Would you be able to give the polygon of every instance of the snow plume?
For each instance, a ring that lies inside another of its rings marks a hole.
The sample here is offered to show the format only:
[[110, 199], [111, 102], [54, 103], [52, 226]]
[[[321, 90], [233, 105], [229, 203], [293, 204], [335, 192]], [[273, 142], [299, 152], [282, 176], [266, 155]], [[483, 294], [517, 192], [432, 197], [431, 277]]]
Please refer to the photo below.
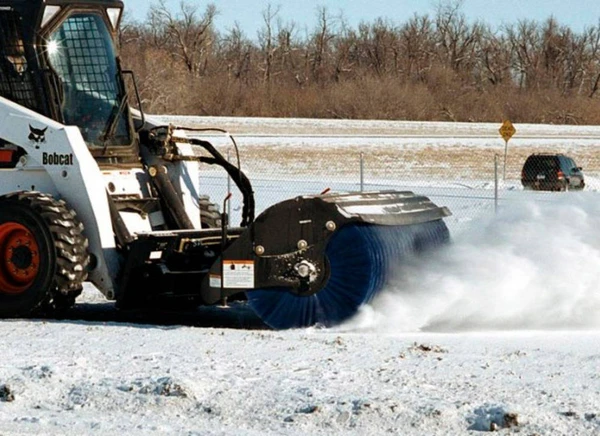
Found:
[[384, 331], [407, 331], [422, 330], [443, 331], [501, 329], [583, 329], [600, 327], [600, 202], [590, 195], [557, 194], [551, 202], [507, 203], [496, 216], [480, 223], [442, 250], [411, 260], [399, 268], [390, 287], [345, 327], [352, 329], [374, 329]]

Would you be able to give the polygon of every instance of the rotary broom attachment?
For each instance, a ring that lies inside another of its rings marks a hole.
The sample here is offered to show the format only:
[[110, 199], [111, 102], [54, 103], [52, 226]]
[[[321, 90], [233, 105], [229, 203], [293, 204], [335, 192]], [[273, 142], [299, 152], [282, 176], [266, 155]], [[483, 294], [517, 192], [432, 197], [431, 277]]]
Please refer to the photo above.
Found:
[[451, 214], [447, 208], [435, 206], [427, 197], [416, 195], [412, 192], [382, 191], [369, 193], [337, 194], [300, 197], [277, 204], [268, 209], [223, 253], [223, 258], [211, 269], [212, 285], [219, 283], [220, 287], [209, 287], [202, 297], [209, 302], [234, 294], [233, 284], [239, 289], [245, 287], [249, 305], [266, 324], [277, 329], [306, 327], [315, 325], [334, 326], [355, 315], [360, 306], [369, 302], [384, 288], [392, 272], [409, 257], [441, 245], [449, 240], [449, 232], [442, 218]]

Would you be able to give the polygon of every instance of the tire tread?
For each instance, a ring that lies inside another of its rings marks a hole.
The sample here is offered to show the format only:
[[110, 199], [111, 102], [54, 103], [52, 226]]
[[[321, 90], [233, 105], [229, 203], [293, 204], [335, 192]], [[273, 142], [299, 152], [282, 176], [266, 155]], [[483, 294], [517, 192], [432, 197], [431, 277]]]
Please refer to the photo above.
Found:
[[46, 296], [37, 306], [31, 309], [32, 313], [45, 315], [59, 313], [73, 306], [76, 298], [80, 295], [83, 288], [83, 283], [88, 277], [87, 267], [90, 261], [88, 250], [88, 241], [84, 234], [84, 226], [78, 219], [74, 210], [69, 208], [65, 201], [56, 199], [51, 195], [33, 191], [8, 194], [3, 197], [7, 200], [22, 203], [37, 213], [46, 225], [51, 234], [55, 249], [57, 269]]

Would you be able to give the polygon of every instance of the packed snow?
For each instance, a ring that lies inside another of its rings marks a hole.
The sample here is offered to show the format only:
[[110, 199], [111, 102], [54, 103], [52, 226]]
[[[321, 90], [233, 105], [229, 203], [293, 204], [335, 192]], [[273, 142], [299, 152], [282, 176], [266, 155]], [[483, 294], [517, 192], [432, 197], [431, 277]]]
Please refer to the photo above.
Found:
[[3, 386], [10, 390], [10, 402], [0, 389], [0, 426], [2, 434], [118, 435], [177, 434], [187, 435], [344, 434], [369, 434], [437, 435], [462, 434], [512, 426], [509, 431], [530, 435], [596, 434], [600, 425], [599, 332], [401, 333], [307, 330], [281, 332], [107, 323], [43, 321], [3, 321], [2, 325], [3, 349], [8, 350], [0, 367]]
[[[4, 352], [0, 368], [0, 435], [44, 434], [69, 435], [173, 434], [190, 435], [340, 435], [353, 434], [452, 435], [499, 431], [504, 434], [543, 435], [600, 435], [600, 232], [600, 196], [595, 190], [539, 195], [505, 186], [496, 215], [490, 187], [471, 180], [440, 187], [417, 177], [410, 187], [430, 195], [438, 205], [448, 205], [455, 215], [447, 220], [454, 240], [447, 247], [399, 266], [387, 290], [353, 319], [334, 329], [313, 328], [278, 332], [266, 329], [243, 304], [201, 309], [180, 315], [143, 314], [125, 319], [90, 285], [67, 320], [0, 320], [0, 343]], [[223, 119], [223, 123], [252, 135], [293, 126], [297, 135], [314, 126], [356, 136], [383, 126], [395, 135], [403, 128], [443, 136], [450, 142], [456, 126], [444, 124], [373, 122]], [[271, 179], [262, 179], [254, 186], [263, 207], [279, 196], [312, 193], [322, 183], [332, 184], [335, 189], [356, 188], [354, 182], [321, 180], [314, 173], [312, 179], [275, 192]], [[600, 127], [530, 126], [533, 136], [599, 137]], [[370, 187], [404, 186], [405, 179], [372, 180]], [[195, 125], [219, 125], [219, 119], [196, 118]], [[487, 125], [469, 124], [474, 135], [489, 130]], [[320, 152], [332, 144], [331, 139], [315, 140]], [[482, 139], [470, 147], [484, 149], [491, 139]], [[227, 179], [213, 179], [216, 189], [222, 189]], [[268, 200], [261, 196], [261, 189], [273, 189]], [[238, 141], [243, 156], [245, 138]], [[379, 145], [384, 151], [396, 145]]]

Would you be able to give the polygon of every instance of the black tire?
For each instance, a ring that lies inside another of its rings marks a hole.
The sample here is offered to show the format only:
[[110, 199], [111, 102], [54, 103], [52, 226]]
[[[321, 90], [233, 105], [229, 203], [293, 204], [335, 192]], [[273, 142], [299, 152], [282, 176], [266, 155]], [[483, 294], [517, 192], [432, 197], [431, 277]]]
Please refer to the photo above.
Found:
[[201, 226], [203, 228], [221, 228], [222, 224], [222, 218], [217, 205], [211, 202], [208, 196], [200, 196], [199, 199]]
[[42, 314], [53, 314], [71, 307], [82, 290], [83, 283], [87, 277], [87, 267], [89, 262], [88, 243], [87, 239], [83, 234], [83, 226], [72, 209], [69, 209], [64, 201], [55, 199], [49, 195], [36, 192], [23, 192], [0, 197], [0, 317], [12, 317]]
[[569, 189], [569, 182], [570, 181], [566, 180], [560, 185], [559, 190], [561, 192], [567, 192]]

